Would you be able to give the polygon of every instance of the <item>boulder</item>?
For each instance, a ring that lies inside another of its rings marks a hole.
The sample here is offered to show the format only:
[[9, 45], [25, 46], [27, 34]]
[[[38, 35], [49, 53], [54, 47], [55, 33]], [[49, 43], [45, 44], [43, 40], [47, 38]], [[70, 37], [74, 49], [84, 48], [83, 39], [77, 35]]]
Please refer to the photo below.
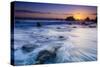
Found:
[[38, 45], [28, 44], [27, 45], [23, 45], [21, 49], [22, 49], [23, 52], [26, 53], [33, 51], [34, 49], [38, 47]]
[[50, 62], [54, 61], [54, 60], [56, 56], [56, 52], [52, 52], [47, 50], [42, 50], [44, 51], [40, 51], [37, 57], [36, 62], [37, 60], [36, 64], [43, 64], [47, 62], [49, 62], [52, 61]]
[[57, 29], [62, 29], [59, 27], [57, 27]]
[[59, 36], [59, 38], [64, 38], [64, 36]]
[[[60, 46], [52, 48], [51, 52], [50, 50], [43, 50], [38, 53], [36, 60], [37, 61], [36, 64], [40, 64], [49, 63], [55, 63], [56, 56], [57, 52], [56, 54], [57, 50], [62, 46]], [[54, 50], [53, 51], [53, 49], [54, 49]]]

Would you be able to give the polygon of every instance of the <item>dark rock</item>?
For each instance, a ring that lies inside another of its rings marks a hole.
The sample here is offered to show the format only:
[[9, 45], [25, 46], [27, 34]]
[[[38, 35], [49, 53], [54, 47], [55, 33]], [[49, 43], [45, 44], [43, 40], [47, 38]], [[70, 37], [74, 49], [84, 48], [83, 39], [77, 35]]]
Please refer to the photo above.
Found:
[[59, 36], [59, 38], [64, 38], [64, 36]]
[[73, 28], [78, 28], [75, 26], [73, 26]]
[[67, 38], [63, 36], [59, 36], [58, 39], [61, 41], [68, 39]]
[[33, 51], [34, 49], [38, 47], [38, 45], [26, 44], [28, 45], [23, 45], [22, 47], [22, 51], [26, 53]]
[[59, 27], [57, 27], [57, 29], [62, 29]]
[[50, 38], [45, 38], [48, 39]]
[[42, 23], [41, 25], [38, 21], [36, 25], [38, 27], [42, 27]]
[[50, 51], [51, 50], [44, 50], [40, 51], [38, 55], [37, 54], [36, 62], [37, 60], [36, 64], [40, 64], [49, 63], [55, 63], [56, 56], [58, 49], [62, 46], [57, 46], [52, 48], [54, 49]]
[[40, 51], [38, 55], [36, 61], [38, 62], [35, 64], [44, 64], [46, 62], [53, 62], [56, 56], [56, 51], [52, 52], [47, 50], [42, 50], [44, 51]]

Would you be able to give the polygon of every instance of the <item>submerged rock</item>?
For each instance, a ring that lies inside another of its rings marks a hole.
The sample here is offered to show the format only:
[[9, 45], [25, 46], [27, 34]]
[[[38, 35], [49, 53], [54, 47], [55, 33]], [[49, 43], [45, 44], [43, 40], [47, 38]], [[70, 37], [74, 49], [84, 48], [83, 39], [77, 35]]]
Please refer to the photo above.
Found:
[[21, 49], [22, 49], [23, 52], [27, 53], [33, 51], [36, 47], [37, 49], [38, 45], [28, 44], [27, 45], [23, 45]]
[[58, 36], [59, 39], [62, 40], [66, 40], [66, 37], [62, 36]]
[[71, 27], [74, 28], [78, 28], [75, 26]]
[[52, 50], [44, 50], [40, 51], [38, 55], [37, 54], [36, 62], [37, 60], [36, 64], [40, 64], [49, 63], [55, 63], [56, 56], [57, 52], [56, 54], [57, 50], [62, 46], [60, 46], [52, 48]]
[[57, 29], [62, 29], [59, 27], [57, 27]]
[[40, 22], [37, 22], [36, 25], [38, 27], [42, 27], [42, 23], [41, 25]]
[[59, 36], [59, 38], [64, 38], [64, 36]]
[[42, 50], [44, 51], [40, 51], [38, 55], [36, 61], [38, 62], [35, 64], [42, 64], [49, 61], [53, 61], [53, 60], [56, 56], [56, 52], [52, 52], [47, 50]]

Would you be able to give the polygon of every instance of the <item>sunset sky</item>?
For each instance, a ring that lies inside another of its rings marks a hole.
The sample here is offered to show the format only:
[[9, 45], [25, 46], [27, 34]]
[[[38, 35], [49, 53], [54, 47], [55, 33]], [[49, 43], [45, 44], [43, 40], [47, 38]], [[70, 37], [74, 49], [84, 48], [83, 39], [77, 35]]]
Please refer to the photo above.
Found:
[[42, 3], [38, 3], [24, 2], [15, 2], [15, 11], [14, 9], [15, 13], [15, 17], [20, 17], [35, 18], [59, 18], [64, 19], [69, 16], [72, 16], [76, 19], [82, 19], [82, 20], [86, 18], [87, 17], [91, 18], [89, 19], [94, 19], [96, 17], [97, 13], [97, 7], [95, 6], [87, 6], [77, 5], [73, 5], [59, 4], [61, 5], [57, 4], [52, 4]]

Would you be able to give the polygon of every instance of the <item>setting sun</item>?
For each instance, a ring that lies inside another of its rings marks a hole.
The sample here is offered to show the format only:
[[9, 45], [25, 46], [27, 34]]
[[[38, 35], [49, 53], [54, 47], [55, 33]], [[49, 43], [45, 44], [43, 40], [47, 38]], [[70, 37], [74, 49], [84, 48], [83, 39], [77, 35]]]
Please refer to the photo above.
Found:
[[77, 20], [81, 20], [85, 19], [85, 15], [81, 13], [76, 13], [75, 15], [74, 13], [74, 18]]

